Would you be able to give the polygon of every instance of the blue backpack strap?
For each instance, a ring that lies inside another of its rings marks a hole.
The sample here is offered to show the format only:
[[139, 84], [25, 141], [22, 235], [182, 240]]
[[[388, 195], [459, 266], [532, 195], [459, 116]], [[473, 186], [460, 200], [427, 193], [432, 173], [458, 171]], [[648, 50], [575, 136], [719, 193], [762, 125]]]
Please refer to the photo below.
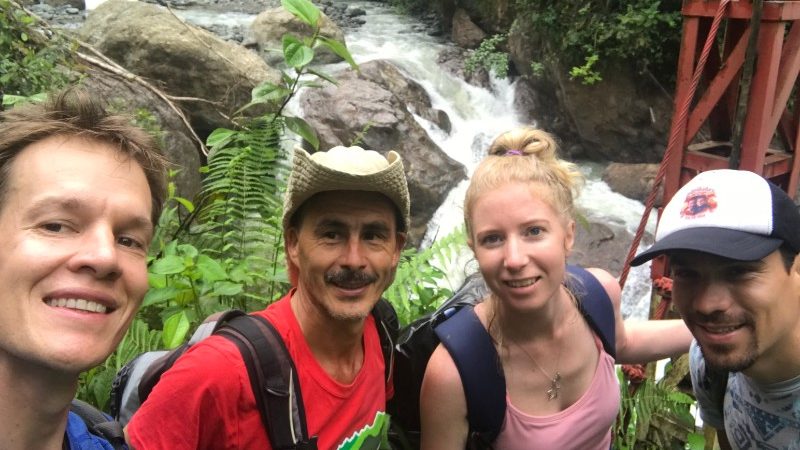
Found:
[[612, 303], [606, 291], [596, 277], [585, 269], [572, 265], [567, 265], [567, 271], [576, 278], [574, 279], [567, 278], [567, 287], [578, 299], [579, 306], [588, 323], [601, 340], [606, 352], [616, 360], [615, 316]]
[[476, 432], [487, 442], [493, 441], [499, 433], [505, 417], [506, 403], [506, 385], [501, 363], [490, 336], [475, 313], [472, 306], [464, 306], [451, 317], [437, 326], [435, 331], [441, 342], [449, 352], [458, 369], [464, 390], [467, 404], [468, 420], [470, 427], [470, 433]]

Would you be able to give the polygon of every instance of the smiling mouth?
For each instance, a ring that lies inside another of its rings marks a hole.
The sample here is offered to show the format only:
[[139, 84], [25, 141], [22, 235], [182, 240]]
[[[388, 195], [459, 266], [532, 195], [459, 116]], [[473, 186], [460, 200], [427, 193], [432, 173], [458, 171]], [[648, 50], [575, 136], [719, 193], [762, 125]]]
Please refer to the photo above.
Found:
[[745, 324], [703, 324], [698, 324], [697, 326], [709, 335], [714, 335], [721, 336], [729, 334], [741, 329], [747, 325]]
[[528, 279], [516, 280], [508, 280], [503, 282], [508, 286], [514, 288], [521, 288], [533, 285], [538, 281], [538, 278], [526, 278]]
[[345, 282], [334, 282], [330, 283], [337, 287], [346, 290], [357, 290], [369, 285], [369, 283], [359, 282], [353, 282], [349, 283]]
[[79, 311], [104, 314], [109, 310], [106, 306], [96, 302], [84, 299], [68, 298], [61, 298], [57, 299], [46, 299], [45, 302], [48, 306], [70, 309]]

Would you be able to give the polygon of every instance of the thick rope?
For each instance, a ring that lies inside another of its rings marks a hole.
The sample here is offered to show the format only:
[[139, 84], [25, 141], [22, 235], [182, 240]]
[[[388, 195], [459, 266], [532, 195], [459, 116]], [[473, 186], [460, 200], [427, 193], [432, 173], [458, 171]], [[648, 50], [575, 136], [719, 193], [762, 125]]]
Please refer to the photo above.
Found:
[[[665, 154], [655, 178], [653, 185], [645, 201], [645, 209], [627, 256], [619, 279], [620, 287], [624, 288], [630, 268], [630, 264], [635, 255], [641, 241], [659, 189], [663, 181], [668, 163], [675, 153], [682, 150], [677, 149], [680, 133], [685, 132], [685, 126], [677, 126], [672, 130]], [[687, 119], [690, 106], [695, 94], [709, 55], [714, 43], [725, 10], [730, 0], [721, 0], [710, 29], [693, 75], [692, 81], [686, 97], [680, 108], [678, 118], [674, 123], [684, 125]], [[631, 389], [635, 391], [636, 387], [643, 382], [646, 376], [645, 366], [640, 364], [625, 364], [620, 368], [631, 383]], [[663, 295], [652, 318], [659, 320], [664, 318], [668, 309], [669, 303]]]
[[[635, 255], [640, 243], [660, 186], [663, 182], [668, 162], [675, 153], [683, 150], [677, 148], [680, 132], [685, 132], [685, 127], [677, 126], [672, 130], [664, 157], [658, 171], [651, 189], [645, 201], [645, 209], [627, 256], [619, 280], [620, 286], [624, 288], [630, 268], [630, 264]], [[680, 124], [685, 124], [691, 104], [711, 50], [714, 44], [717, 33], [726, 8], [730, 0], [721, 0], [697, 65], [695, 69], [690, 87], [686, 97], [678, 113], [678, 119], [673, 123]]]

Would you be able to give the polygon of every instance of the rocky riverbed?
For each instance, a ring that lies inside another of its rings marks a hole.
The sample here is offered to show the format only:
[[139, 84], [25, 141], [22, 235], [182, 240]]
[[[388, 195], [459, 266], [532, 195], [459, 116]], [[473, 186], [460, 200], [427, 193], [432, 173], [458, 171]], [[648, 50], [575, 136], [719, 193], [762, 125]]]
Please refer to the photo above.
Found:
[[[198, 9], [223, 13], [235, 12], [255, 15], [267, 9], [280, 6], [280, 0], [180, 0], [167, 2], [156, 0], [144, 0], [145, 2], [169, 7], [176, 11]], [[52, 25], [62, 28], [73, 29], [80, 27], [90, 11], [78, 6], [78, 1], [71, 4], [56, 5], [48, 3], [40, 3], [27, 6], [28, 10]], [[328, 0], [315, 1], [321, 11], [330, 18], [340, 27], [344, 29], [352, 29], [364, 25], [366, 12], [361, 8], [345, 3]], [[221, 23], [202, 27], [226, 40], [242, 43], [246, 43], [249, 31], [240, 26], [228, 26]], [[430, 34], [438, 33], [438, 26], [432, 18], [427, 23], [423, 22], [422, 26], [427, 27]]]

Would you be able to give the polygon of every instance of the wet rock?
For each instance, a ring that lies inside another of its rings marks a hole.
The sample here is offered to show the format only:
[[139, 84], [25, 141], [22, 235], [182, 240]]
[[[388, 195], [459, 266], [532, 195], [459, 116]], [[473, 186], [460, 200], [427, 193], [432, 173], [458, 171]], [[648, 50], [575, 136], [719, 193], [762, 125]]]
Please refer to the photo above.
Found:
[[281, 74], [270, 67], [256, 54], [240, 46], [222, 40], [206, 31], [183, 22], [164, 8], [143, 3], [120, 0], [108, 0], [92, 12], [79, 32], [83, 39], [133, 73], [155, 81], [168, 93], [176, 96], [203, 99], [208, 101], [194, 101], [184, 106], [196, 131], [203, 137], [214, 129], [231, 125], [227, 116], [250, 100], [252, 88], [266, 80], [277, 83]]
[[[418, 246], [434, 213], [444, 201], [448, 192], [459, 182], [467, 177], [465, 168], [445, 154], [414, 119], [403, 100], [386, 86], [389, 82], [349, 70], [335, 74], [339, 85], [306, 91], [301, 97], [300, 102], [305, 118], [319, 134], [321, 149], [339, 145], [351, 145], [355, 140], [362, 147], [384, 152], [396, 149], [402, 156], [409, 184], [411, 199], [412, 227], [410, 235], [410, 244]], [[379, 75], [380, 70], [376, 66], [374, 75]]]
[[[644, 202], [652, 189], [660, 164], [635, 164], [611, 163], [605, 169], [602, 176], [602, 180], [614, 191], [630, 198]], [[657, 195], [655, 206], [661, 206], [663, 195], [663, 183]]]

